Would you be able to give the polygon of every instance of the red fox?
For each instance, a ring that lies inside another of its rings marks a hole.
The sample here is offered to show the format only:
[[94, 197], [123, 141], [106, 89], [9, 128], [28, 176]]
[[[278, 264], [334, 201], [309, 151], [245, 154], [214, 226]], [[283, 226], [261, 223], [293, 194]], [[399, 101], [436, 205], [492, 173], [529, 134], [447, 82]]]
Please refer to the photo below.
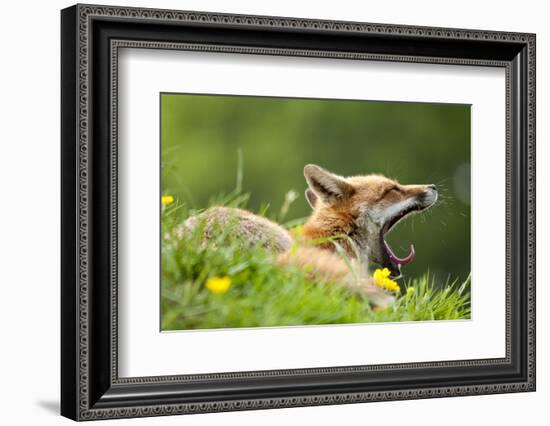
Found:
[[[368, 262], [372, 261], [389, 270], [393, 279], [401, 277], [401, 266], [410, 263], [415, 257], [415, 246], [411, 245], [409, 254], [403, 258], [397, 257], [384, 238], [397, 223], [410, 214], [427, 209], [437, 201], [438, 193], [435, 185], [404, 185], [381, 175], [371, 175], [347, 177], [338, 176], [316, 165], [305, 165], [304, 174], [308, 187], [304, 195], [313, 210], [298, 236], [293, 237], [289, 231], [274, 222], [244, 210], [225, 207], [213, 207], [198, 215], [187, 218], [182, 231], [194, 229], [200, 221], [204, 222], [205, 239], [213, 230], [214, 223], [223, 226], [231, 221], [235, 223], [234, 231], [242, 238], [254, 244], [258, 242], [278, 254], [278, 262], [302, 266], [314, 277], [341, 284], [367, 295], [372, 306], [384, 307], [394, 299], [380, 288], [373, 285], [368, 275]], [[346, 254], [337, 253], [337, 247], [341, 247]]]

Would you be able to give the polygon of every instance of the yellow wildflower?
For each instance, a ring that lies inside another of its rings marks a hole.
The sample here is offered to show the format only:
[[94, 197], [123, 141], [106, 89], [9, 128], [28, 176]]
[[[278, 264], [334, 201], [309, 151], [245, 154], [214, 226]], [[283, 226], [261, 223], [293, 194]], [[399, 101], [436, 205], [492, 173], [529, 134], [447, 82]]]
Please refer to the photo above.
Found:
[[231, 284], [231, 278], [227, 276], [222, 277], [212, 277], [208, 279], [205, 285], [207, 289], [211, 292], [215, 294], [222, 294], [226, 293], [229, 289]]
[[388, 268], [384, 268], [382, 269], [376, 269], [373, 275], [373, 278], [375, 285], [379, 286], [386, 289], [397, 293], [400, 289], [399, 285], [388, 276], [390, 276], [390, 272]]
[[174, 201], [174, 197], [170, 195], [165, 195], [161, 197], [161, 203], [163, 206], [167, 206], [173, 203]]
[[411, 296], [415, 291], [414, 287], [408, 287], [406, 291], [407, 296]]

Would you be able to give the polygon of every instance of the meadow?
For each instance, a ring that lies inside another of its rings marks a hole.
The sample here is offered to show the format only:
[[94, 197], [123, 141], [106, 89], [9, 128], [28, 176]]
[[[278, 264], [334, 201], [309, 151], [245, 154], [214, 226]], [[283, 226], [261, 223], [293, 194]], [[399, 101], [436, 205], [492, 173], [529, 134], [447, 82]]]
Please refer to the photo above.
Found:
[[[182, 233], [179, 227], [188, 216], [197, 213], [169, 195], [164, 195], [162, 211], [162, 330], [177, 330], [338, 324], [380, 322], [470, 319], [470, 277], [461, 282], [456, 280], [440, 286], [428, 270], [419, 278], [399, 280], [397, 291], [384, 290], [396, 295], [395, 303], [384, 309], [373, 309], [367, 297], [358, 295], [331, 282], [311, 280], [299, 267], [278, 264], [272, 254], [260, 246], [252, 246], [235, 238], [229, 226], [219, 230], [213, 238], [205, 242], [200, 226], [194, 232]], [[212, 200], [212, 204], [245, 208], [249, 195], [237, 192]], [[266, 209], [257, 213], [283, 221], [284, 209], [271, 217]], [[294, 220], [284, 223], [289, 228], [301, 225]]]

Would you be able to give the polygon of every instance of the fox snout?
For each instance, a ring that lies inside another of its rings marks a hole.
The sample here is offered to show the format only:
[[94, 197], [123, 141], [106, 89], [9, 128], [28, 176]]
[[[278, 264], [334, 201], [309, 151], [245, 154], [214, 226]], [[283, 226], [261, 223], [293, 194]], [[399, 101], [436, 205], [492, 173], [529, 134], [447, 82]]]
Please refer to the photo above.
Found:
[[428, 184], [430, 185], [426, 185], [424, 190], [419, 196], [419, 202], [421, 203], [422, 207], [428, 207], [432, 205], [437, 201], [438, 197], [438, 193], [437, 186], [434, 184]]

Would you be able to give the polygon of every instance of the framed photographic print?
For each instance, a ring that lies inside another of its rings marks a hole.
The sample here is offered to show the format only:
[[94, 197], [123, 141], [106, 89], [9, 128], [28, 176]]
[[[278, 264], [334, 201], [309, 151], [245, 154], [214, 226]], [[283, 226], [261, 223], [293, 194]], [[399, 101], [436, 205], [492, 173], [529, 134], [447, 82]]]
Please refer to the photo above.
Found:
[[486, 31], [84, 5], [77, 5], [61, 11], [62, 47], [62, 372], [61, 413], [74, 420], [132, 417], [528, 391], [535, 391], [535, 35]]

